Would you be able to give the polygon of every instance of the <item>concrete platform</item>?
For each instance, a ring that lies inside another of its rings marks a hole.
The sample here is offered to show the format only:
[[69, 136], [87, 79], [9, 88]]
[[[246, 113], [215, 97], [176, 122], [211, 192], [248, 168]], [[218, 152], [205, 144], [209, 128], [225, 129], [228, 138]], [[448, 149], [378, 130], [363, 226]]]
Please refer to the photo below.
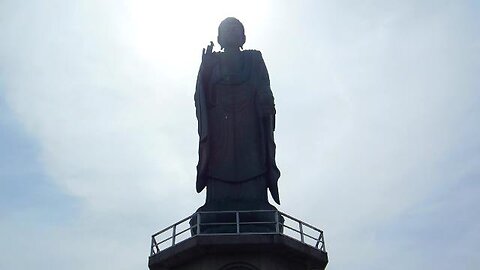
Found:
[[267, 234], [249, 235], [243, 234], [241, 235], [197, 235], [192, 237], [149, 257], [149, 266], [150, 270], [267, 270], [316, 270], [325, 269], [328, 262], [328, 258], [327, 253], [282, 234]]

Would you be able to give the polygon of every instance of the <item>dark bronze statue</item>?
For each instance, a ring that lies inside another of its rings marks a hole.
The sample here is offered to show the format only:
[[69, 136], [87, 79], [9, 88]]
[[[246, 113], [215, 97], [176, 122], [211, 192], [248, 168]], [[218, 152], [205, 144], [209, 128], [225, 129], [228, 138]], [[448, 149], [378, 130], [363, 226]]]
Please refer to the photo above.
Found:
[[275, 162], [275, 146], [273, 134], [275, 126], [275, 113], [274, 100], [270, 85], [268, 72], [260, 52], [255, 50], [242, 50], [246, 39], [242, 23], [235, 18], [229, 17], [222, 21], [218, 30], [218, 41], [223, 51], [213, 52], [213, 42], [203, 51], [201, 67], [198, 75], [195, 96], [196, 115], [198, 120], [199, 146], [199, 161], [197, 167], [197, 193], [207, 188], [206, 204], [198, 211], [276, 209], [268, 203], [267, 190], [268, 188], [275, 202], [280, 203], [277, 183], [280, 173]]

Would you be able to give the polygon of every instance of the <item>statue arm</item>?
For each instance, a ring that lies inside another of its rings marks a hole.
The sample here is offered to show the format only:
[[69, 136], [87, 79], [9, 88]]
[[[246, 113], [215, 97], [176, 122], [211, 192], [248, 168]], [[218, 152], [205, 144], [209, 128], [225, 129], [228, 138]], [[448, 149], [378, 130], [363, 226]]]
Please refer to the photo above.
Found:
[[258, 98], [258, 103], [260, 107], [260, 113], [263, 118], [270, 118], [272, 122], [272, 128], [275, 129], [275, 116], [276, 110], [275, 112], [274, 97], [270, 85], [269, 74], [262, 56], [261, 52], [258, 52], [257, 60], [258, 62], [258, 70], [259, 90], [257, 98]]
[[207, 125], [206, 120], [206, 103], [204, 90], [204, 81], [202, 78], [202, 70], [200, 67], [199, 73], [197, 77], [197, 79], [194, 97], [195, 106], [196, 110], [196, 115], [198, 123], [198, 132], [201, 142], [204, 138], [205, 139], [207, 131], [206, 129]]
[[206, 174], [208, 159], [208, 125], [207, 108], [206, 91], [208, 91], [210, 76], [211, 78], [212, 69], [216, 58], [211, 51], [212, 44], [205, 50], [204, 48], [202, 55], [202, 61], [197, 78], [196, 87], [194, 98], [196, 110], [196, 115], [198, 122], [199, 146], [198, 155], [199, 153], [199, 161], [197, 167], [197, 171], [196, 188], [197, 192], [201, 192], [205, 188], [207, 179]]
[[208, 131], [207, 130], [207, 112], [206, 91], [208, 91], [209, 82], [211, 78], [212, 71], [214, 66], [218, 61], [218, 53], [212, 51], [213, 43], [206, 48], [208, 49], [203, 49], [202, 56], [202, 60], [198, 74], [197, 78], [196, 87], [194, 98], [196, 110], [196, 115], [198, 122], [198, 132], [200, 139], [200, 143], [206, 139]]
[[277, 182], [280, 176], [280, 172], [277, 167], [275, 161], [275, 151], [276, 147], [274, 142], [273, 133], [275, 129], [275, 113], [274, 98], [270, 86], [270, 82], [268, 72], [264, 61], [260, 52], [256, 52], [256, 57], [255, 57], [258, 69], [258, 80], [259, 86], [257, 94], [257, 104], [259, 113], [262, 120], [264, 130], [266, 153], [267, 151], [267, 162], [268, 166], [267, 177], [267, 184], [273, 199], [276, 203], [280, 204], [280, 202]]

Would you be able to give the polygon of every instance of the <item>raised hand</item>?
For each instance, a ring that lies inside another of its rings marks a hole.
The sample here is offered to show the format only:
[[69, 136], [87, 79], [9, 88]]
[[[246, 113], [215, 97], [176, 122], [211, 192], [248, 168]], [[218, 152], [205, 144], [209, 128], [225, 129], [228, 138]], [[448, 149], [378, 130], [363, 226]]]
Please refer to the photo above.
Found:
[[214, 43], [211, 40], [210, 42], [210, 46], [209, 44], [205, 50], [205, 47], [202, 51], [202, 61], [203, 61], [207, 58], [208, 58], [212, 55]]
[[205, 47], [202, 51], [202, 67], [204, 70], [205, 71], [209, 70], [215, 65], [216, 59], [215, 55], [213, 52], [214, 43], [211, 40], [210, 42], [210, 46], [209, 44], [205, 50]]

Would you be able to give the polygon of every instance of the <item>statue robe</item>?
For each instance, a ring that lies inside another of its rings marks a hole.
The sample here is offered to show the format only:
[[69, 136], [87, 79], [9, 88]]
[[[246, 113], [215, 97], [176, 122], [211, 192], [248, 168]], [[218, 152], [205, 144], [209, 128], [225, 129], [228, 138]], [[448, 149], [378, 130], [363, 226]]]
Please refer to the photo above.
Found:
[[240, 52], [243, 59], [243, 67], [236, 73], [225, 74], [221, 59], [223, 53], [213, 53], [213, 65], [207, 67], [202, 63], [197, 80], [195, 99], [196, 112], [198, 121], [199, 145], [199, 161], [197, 167], [197, 192], [203, 191], [209, 178], [220, 180], [225, 182], [240, 183], [263, 175], [274, 200], [279, 204], [279, 199], [277, 183], [280, 173], [275, 163], [275, 145], [273, 137], [275, 112], [273, 95], [270, 88], [268, 73], [260, 51], [248, 50]]

